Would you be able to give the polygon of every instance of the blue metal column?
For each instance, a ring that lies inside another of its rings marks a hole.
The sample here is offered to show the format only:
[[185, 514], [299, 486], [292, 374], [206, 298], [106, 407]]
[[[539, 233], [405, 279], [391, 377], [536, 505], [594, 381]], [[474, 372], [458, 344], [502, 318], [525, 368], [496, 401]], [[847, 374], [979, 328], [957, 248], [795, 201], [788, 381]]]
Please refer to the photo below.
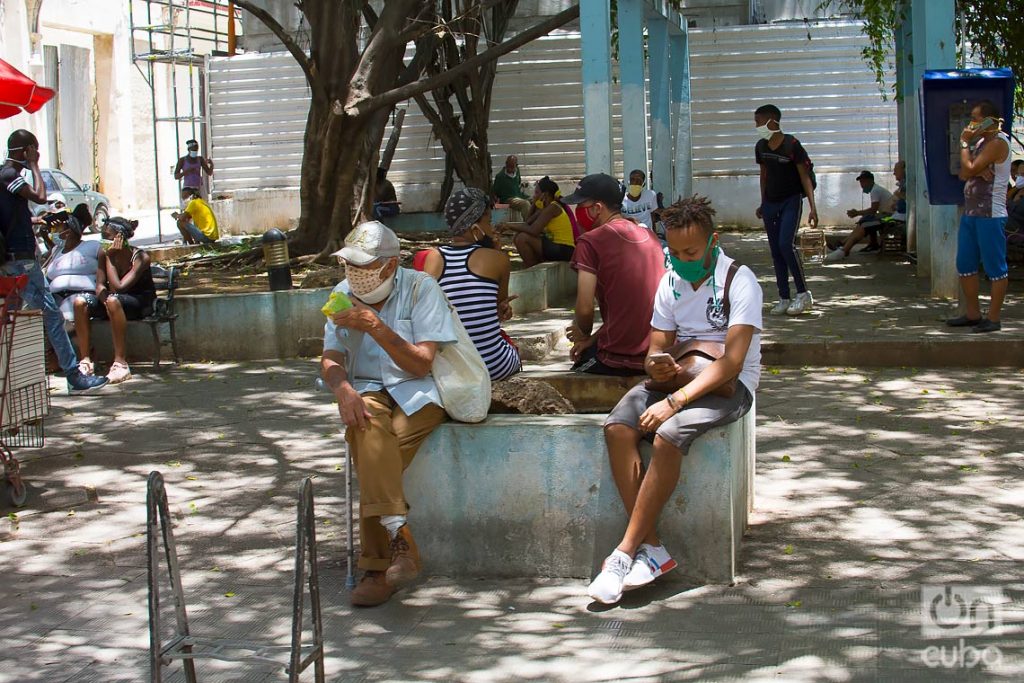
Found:
[[[627, 176], [632, 169], [642, 169], [646, 176], [649, 172], [647, 146], [647, 120], [645, 102], [645, 65], [643, 32], [644, 24], [644, 13], [643, 0], [619, 0], [617, 14], [619, 45], [618, 61], [621, 86], [622, 120], [623, 176]], [[610, 167], [605, 171], [611, 173]]]
[[[905, 187], [908, 199], [914, 197], [917, 179], [917, 169], [912, 160], [921, 154], [918, 115], [912, 106], [916, 103], [911, 54], [912, 50], [910, 7], [908, 1], [905, 20], [898, 25], [895, 31], [896, 91], [898, 138], [898, 158], [905, 161], [906, 169]], [[916, 218], [914, 202], [910, 200], [908, 204], [907, 221], [907, 246], [909, 251], [917, 252]]]
[[671, 114], [669, 30], [668, 21], [662, 17], [651, 17], [648, 21], [648, 35], [653, 161], [652, 187], [657, 191], [662, 191], [670, 200], [674, 193], [672, 165], [673, 157], [673, 135], [671, 129]]
[[589, 0], [580, 3], [581, 49], [584, 110], [584, 126], [586, 169], [587, 174], [600, 172], [611, 173], [613, 158], [611, 91], [610, 14], [610, 0]]
[[956, 236], [958, 217], [957, 208], [953, 206], [928, 206], [921, 144], [919, 110], [920, 86], [924, 71], [928, 69], [956, 69], [955, 15], [954, 0], [912, 0], [911, 9], [912, 34], [913, 106], [916, 121], [915, 154], [913, 158], [916, 172], [914, 195], [910, 199], [915, 205], [918, 257], [918, 274], [930, 276], [931, 296], [955, 298], [958, 292], [958, 280], [955, 267]]
[[690, 87], [690, 69], [688, 47], [688, 35], [684, 24], [682, 34], [670, 36], [670, 47], [669, 62], [671, 74], [672, 130], [674, 141], [674, 182], [671, 196], [666, 192], [666, 203], [670, 203], [681, 197], [688, 197], [693, 195]]

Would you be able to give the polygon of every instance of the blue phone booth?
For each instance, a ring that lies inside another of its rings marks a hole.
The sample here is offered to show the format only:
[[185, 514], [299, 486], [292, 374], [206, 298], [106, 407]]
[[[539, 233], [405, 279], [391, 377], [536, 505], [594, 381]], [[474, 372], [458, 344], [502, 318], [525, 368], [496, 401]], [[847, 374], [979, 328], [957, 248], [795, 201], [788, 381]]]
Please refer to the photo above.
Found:
[[961, 132], [970, 121], [971, 107], [979, 100], [988, 99], [996, 105], [1004, 119], [1003, 129], [1008, 133], [1012, 130], [1013, 113], [1014, 76], [1010, 69], [975, 69], [954, 70], [927, 70], [923, 76], [920, 100], [924, 157], [929, 203], [933, 205], [951, 205], [962, 204], [964, 182], [957, 177], [960, 169], [960, 151], [959, 140]]

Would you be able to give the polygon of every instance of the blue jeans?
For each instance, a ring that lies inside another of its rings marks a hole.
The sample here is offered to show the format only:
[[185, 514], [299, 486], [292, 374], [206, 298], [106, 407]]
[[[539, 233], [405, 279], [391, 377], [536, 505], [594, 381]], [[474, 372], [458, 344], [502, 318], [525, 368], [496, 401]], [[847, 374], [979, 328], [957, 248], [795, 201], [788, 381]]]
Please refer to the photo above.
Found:
[[373, 213], [374, 219], [379, 221], [385, 218], [393, 217], [399, 215], [400, 211], [400, 207], [395, 204], [390, 204], [374, 203], [373, 208]]
[[216, 242], [211, 239], [204, 233], [193, 223], [189, 222], [185, 227], [190, 236], [197, 240], [201, 244], [213, 244]]
[[61, 367], [66, 373], [77, 368], [78, 358], [64, 325], [64, 318], [48, 287], [42, 269], [35, 260], [18, 260], [6, 263], [0, 269], [4, 275], [15, 276], [27, 273], [30, 279], [21, 294], [27, 309], [38, 309], [42, 311], [46, 336], [58, 359]]
[[795, 194], [779, 202], [764, 202], [761, 208], [774, 268], [779, 295], [781, 299], [790, 299], [789, 276], [792, 275], [797, 293], [806, 292], [806, 286], [800, 256], [797, 249], [796, 238], [802, 211], [802, 195]]

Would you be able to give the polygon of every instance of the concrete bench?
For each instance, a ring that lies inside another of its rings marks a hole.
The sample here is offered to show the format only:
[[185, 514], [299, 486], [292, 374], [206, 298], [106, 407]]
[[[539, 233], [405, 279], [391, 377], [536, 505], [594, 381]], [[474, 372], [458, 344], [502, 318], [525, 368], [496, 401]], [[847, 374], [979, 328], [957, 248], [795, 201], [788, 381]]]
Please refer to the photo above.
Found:
[[[492, 416], [479, 425], [447, 423], [439, 427], [424, 444], [405, 476], [406, 494], [412, 508], [411, 521], [428, 573], [453, 576], [494, 577], [590, 577], [624, 532], [626, 517], [609, 469], [602, 428], [604, 416], [579, 414], [559, 416]], [[668, 577], [693, 579], [707, 583], [730, 583], [734, 580], [741, 541], [752, 505], [755, 452], [754, 409], [743, 420], [712, 430], [697, 440], [683, 461], [679, 486], [663, 511], [659, 525], [660, 536], [681, 566]]]

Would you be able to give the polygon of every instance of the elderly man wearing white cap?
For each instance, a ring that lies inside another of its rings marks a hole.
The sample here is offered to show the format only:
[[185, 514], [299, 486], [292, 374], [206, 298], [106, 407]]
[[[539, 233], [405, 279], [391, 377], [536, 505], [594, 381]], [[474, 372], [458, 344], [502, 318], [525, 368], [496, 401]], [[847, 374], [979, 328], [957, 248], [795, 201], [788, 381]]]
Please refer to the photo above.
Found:
[[358, 565], [366, 572], [351, 596], [353, 606], [374, 606], [386, 602], [397, 589], [413, 580], [420, 572], [420, 558], [406, 518], [408, 510], [401, 479], [423, 441], [447, 417], [430, 371], [438, 346], [457, 341], [452, 315], [437, 281], [424, 274], [399, 266], [400, 245], [397, 236], [383, 224], [373, 221], [357, 225], [345, 240], [345, 247], [335, 254], [345, 264], [346, 278], [333, 290], [349, 296], [355, 305], [330, 317], [325, 326], [321, 374], [337, 399], [341, 418], [346, 426], [346, 439], [356, 465], [360, 491], [360, 530], [361, 550]]

